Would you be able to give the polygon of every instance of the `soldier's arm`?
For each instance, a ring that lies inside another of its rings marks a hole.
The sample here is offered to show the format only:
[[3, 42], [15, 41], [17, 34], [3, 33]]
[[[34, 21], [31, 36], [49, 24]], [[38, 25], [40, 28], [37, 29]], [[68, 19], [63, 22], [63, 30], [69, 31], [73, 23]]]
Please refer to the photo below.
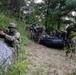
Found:
[[13, 41], [15, 40], [15, 37], [10, 36], [3, 32], [5, 31], [1, 30], [0, 31], [1, 36], [2, 35], [7, 39]]
[[5, 34], [5, 38], [8, 40], [13, 41], [17, 44], [20, 44], [21, 42], [20, 34], [19, 33], [15, 33], [15, 34], [16, 35], [12, 36]]
[[[8, 40], [17, 42], [18, 43], [22, 42], [21, 41], [20, 37], [20, 33], [17, 32], [13, 35], [15, 36], [11, 36], [5, 33], [1, 30], [0, 33], [2, 35]], [[18, 39], [20, 40], [17, 40]]]
[[21, 40], [20, 33], [17, 32], [15, 35], [15, 38], [18, 39], [19, 43], [21, 43]]
[[11, 36], [7, 34], [3, 35], [5, 36], [5, 38], [11, 41], [15, 41], [16, 40], [15, 36]]
[[21, 40], [20, 33], [16, 32], [18, 33], [15, 33], [15, 38], [17, 39], [17, 43], [15, 40], [16, 46], [17, 51], [20, 47]]

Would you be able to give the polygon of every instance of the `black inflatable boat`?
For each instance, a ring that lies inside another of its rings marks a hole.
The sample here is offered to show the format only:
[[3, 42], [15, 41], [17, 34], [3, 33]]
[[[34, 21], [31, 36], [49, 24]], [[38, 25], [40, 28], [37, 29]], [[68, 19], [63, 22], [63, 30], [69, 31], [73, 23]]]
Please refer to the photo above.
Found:
[[62, 39], [49, 36], [50, 35], [42, 35], [40, 42], [40, 44], [42, 44], [49, 47], [59, 48], [63, 48], [65, 43]]

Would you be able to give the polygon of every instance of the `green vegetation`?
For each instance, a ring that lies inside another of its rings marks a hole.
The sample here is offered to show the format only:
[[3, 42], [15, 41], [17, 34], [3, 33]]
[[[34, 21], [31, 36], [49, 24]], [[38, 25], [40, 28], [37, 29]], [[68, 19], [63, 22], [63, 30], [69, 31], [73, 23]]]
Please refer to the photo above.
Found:
[[[25, 68], [31, 64], [27, 62], [29, 62], [28, 57], [30, 54], [30, 52], [26, 52], [25, 47], [24, 49], [24, 45], [27, 45], [32, 42], [28, 39], [29, 32], [28, 31], [28, 24], [35, 23], [46, 27], [46, 31], [49, 35], [50, 33], [53, 29], [64, 30], [64, 28], [65, 28], [67, 24], [74, 23], [76, 24], [76, 4], [76, 0], [42, 0], [45, 2], [36, 4], [34, 1], [35, 0], [0, 0], [0, 27], [2, 27], [6, 29], [8, 29], [8, 24], [11, 22], [13, 22], [17, 24], [17, 28], [21, 35], [22, 43], [21, 41], [21, 46], [19, 50], [19, 55], [18, 60], [14, 62], [15, 63], [10, 66], [9, 65], [9, 69], [5, 68], [4, 70], [2, 67], [2, 65], [0, 65], [0, 69], [4, 74], [2, 75], [27, 75], [27, 69]], [[45, 69], [41, 67], [42, 68], [37, 69], [37, 74], [41, 74], [42, 73], [44, 75], [44, 73], [46, 69]], [[58, 75], [58, 73], [56, 69], [54, 72], [54, 75]], [[76, 69], [74, 70], [72, 75], [76, 75]], [[22, 18], [25, 17], [25, 20]], [[75, 13], [75, 14], [71, 14], [74, 13]]]
[[24, 44], [28, 45], [27, 44], [31, 43], [27, 36], [28, 36], [28, 32], [26, 28], [27, 28], [27, 24], [26, 26], [25, 22], [21, 21], [23, 22], [18, 22], [18, 21], [12, 18], [6, 17], [4, 14], [0, 14], [0, 27], [2, 27], [6, 29], [8, 29], [8, 24], [11, 22], [13, 22], [17, 24], [17, 28], [21, 35], [21, 41], [22, 39], [21, 45], [19, 51], [19, 55], [18, 60], [13, 63], [15, 64], [13, 64], [8, 68], [10, 69], [4, 68], [6, 69], [2, 69], [1, 65], [2, 66], [1, 64], [0, 69], [4, 74], [5, 75], [18, 75], [23, 74], [21, 75], [26, 75], [26, 67], [28, 66], [28, 62], [27, 62], [29, 54], [31, 54], [29, 52], [25, 52], [24, 45]]
[[76, 75], [76, 68], [74, 68], [72, 74], [70, 75]]
[[[7, 1], [0, 0], [0, 5], [1, 9], [0, 7], [0, 12], [4, 12], [3, 13], [10, 16], [11, 17], [13, 17], [19, 20], [20, 18], [21, 20], [24, 16], [27, 24], [34, 23], [36, 23], [40, 25], [45, 25], [46, 29], [46, 30], [48, 33], [54, 28], [58, 29], [62, 29], [62, 26], [68, 24], [72, 22], [76, 23], [75, 20], [76, 22], [76, 18], [74, 14], [71, 13], [76, 12], [76, 0], [42, 0], [45, 2], [36, 4], [34, 1], [34, 0], [29, 1], [27, 0], [5, 0]], [[67, 17], [67, 18], [71, 18], [67, 20], [65, 18]], [[24, 12], [25, 10], [25, 14]]]

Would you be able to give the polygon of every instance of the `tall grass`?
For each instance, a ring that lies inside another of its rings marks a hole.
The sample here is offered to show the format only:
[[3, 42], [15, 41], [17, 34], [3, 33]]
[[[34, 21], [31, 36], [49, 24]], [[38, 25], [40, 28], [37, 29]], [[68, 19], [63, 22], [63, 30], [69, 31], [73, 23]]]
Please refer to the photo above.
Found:
[[[28, 36], [28, 29], [27, 29], [27, 25], [26, 24], [25, 21], [18, 21], [12, 18], [10, 18], [1, 13], [0, 13], [0, 27], [3, 27], [3, 28], [8, 29], [8, 25], [10, 22], [13, 22], [17, 24], [17, 29], [20, 33], [21, 34], [21, 40], [23, 41], [21, 42], [20, 49], [19, 49], [19, 57], [18, 57], [18, 60], [16, 62], [14, 62], [14, 64], [12, 64], [11, 66], [10, 65], [8, 69], [4, 69], [4, 70], [2, 69], [2, 67], [0, 67], [0, 70], [2, 70], [5, 73], [3, 75], [27, 75], [27, 72], [26, 72], [27, 71], [26, 66], [28, 66], [28, 64], [27, 63], [26, 60], [28, 59], [25, 57], [27, 52], [25, 52], [24, 44], [29, 44], [30, 43], [30, 40], [27, 37]], [[28, 55], [27, 55], [28, 56]], [[26, 59], [25, 58], [26, 58]], [[1, 65], [2, 66], [2, 65]]]

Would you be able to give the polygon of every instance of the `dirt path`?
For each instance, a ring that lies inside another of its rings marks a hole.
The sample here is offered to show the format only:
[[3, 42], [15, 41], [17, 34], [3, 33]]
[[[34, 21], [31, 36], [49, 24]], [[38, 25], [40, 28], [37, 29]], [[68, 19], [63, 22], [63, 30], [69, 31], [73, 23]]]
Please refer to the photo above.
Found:
[[53, 48], [48, 48], [44, 46], [34, 43], [30, 44], [32, 45], [26, 46], [25, 47], [26, 49], [32, 53], [32, 54], [29, 58], [32, 63], [32, 67], [31, 65], [28, 69], [29, 72], [30, 70], [31, 75], [71, 75], [72, 70], [73, 70], [75, 65], [74, 60], [71, 59], [66, 57], [65, 54], [65, 52], [61, 50], [51, 49]]

